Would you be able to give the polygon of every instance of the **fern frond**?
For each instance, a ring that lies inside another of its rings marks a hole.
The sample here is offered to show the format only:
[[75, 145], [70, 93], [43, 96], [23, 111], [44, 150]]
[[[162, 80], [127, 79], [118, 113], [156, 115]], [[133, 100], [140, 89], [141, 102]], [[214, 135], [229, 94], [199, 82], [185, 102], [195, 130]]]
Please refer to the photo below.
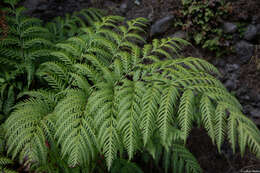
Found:
[[111, 169], [111, 173], [129, 173], [134, 172], [139, 173], [143, 173], [143, 172], [136, 164], [126, 160], [122, 159], [116, 159], [113, 164], [112, 168]]
[[142, 102], [141, 124], [141, 128], [142, 132], [144, 145], [148, 142], [150, 138], [155, 126], [155, 122], [157, 118], [157, 113], [159, 105], [160, 98], [161, 93], [160, 92], [160, 87], [153, 85], [149, 87], [148, 87], [144, 94]]
[[[188, 172], [197, 173], [202, 172], [202, 170], [196, 159], [186, 148], [181, 145], [175, 144], [173, 144], [173, 155], [176, 155], [180, 160], [178, 161], [174, 159], [173, 162], [174, 162], [174, 166], [176, 166], [177, 167], [173, 169], [179, 168], [179, 172]], [[181, 160], [184, 161], [185, 167], [184, 165], [183, 169], [180, 169], [182, 165], [183, 164], [178, 165], [178, 164]]]
[[7, 168], [7, 165], [13, 164], [13, 161], [10, 159], [5, 157], [1, 157], [0, 155], [0, 170], [5, 173], [17, 173], [17, 172]]
[[45, 121], [45, 117], [54, 109], [49, 106], [49, 104], [42, 100], [32, 99], [26, 101], [28, 102], [17, 104], [16, 109], [6, 121], [5, 126], [7, 142], [8, 152], [12, 154], [12, 158], [15, 158], [19, 152], [24, 151], [28, 157], [28, 161], [31, 162], [37, 161], [39, 163], [46, 163], [47, 159], [47, 149], [45, 145], [46, 135], [41, 125]]
[[214, 106], [209, 98], [205, 95], [203, 95], [200, 101], [200, 108], [202, 116], [202, 121], [209, 135], [212, 140], [212, 143], [215, 143], [215, 118], [214, 120], [215, 111], [214, 113], [215, 109]]
[[87, 115], [85, 111], [85, 104], [88, 98], [84, 92], [77, 90], [73, 90], [68, 93], [64, 100], [60, 102], [57, 106], [55, 111], [58, 117], [58, 119], [56, 123], [57, 129], [55, 136], [58, 138], [58, 142], [61, 146], [61, 152], [63, 159], [67, 155], [69, 156], [68, 163], [70, 166], [83, 165], [88, 165], [93, 158], [94, 160], [96, 153], [95, 141], [96, 139], [92, 119], [92, 118]]
[[215, 134], [217, 147], [219, 152], [221, 152], [221, 146], [224, 141], [225, 136], [227, 131], [226, 116], [226, 111], [222, 104], [218, 104], [215, 111], [215, 123], [216, 121], [215, 130]]
[[174, 107], [175, 109], [177, 105], [177, 101], [179, 97], [179, 94], [178, 89], [172, 86], [168, 86], [170, 87], [164, 88], [160, 102], [160, 106], [158, 111], [157, 126], [158, 126], [162, 142], [162, 144], [164, 144], [167, 148], [166, 144], [167, 142], [165, 141], [169, 140], [170, 132], [171, 134], [170, 127], [171, 129], [174, 113]]
[[123, 141], [126, 149], [128, 153], [129, 159], [132, 159], [136, 150], [138, 149], [140, 144], [141, 144], [141, 136], [139, 135], [140, 129], [139, 127], [140, 125], [139, 121], [141, 113], [141, 109], [140, 105], [142, 100], [143, 93], [144, 93], [143, 89], [144, 87], [142, 82], [135, 82], [127, 80], [125, 80], [123, 85], [119, 92], [120, 97], [119, 110], [118, 114], [119, 118], [118, 120], [119, 130], [122, 134]]
[[[116, 122], [118, 114], [118, 101], [116, 97], [117, 92], [118, 92], [111, 83], [108, 83], [100, 85], [99, 86], [100, 90], [93, 92], [93, 97], [91, 97], [88, 103], [90, 110], [94, 110], [90, 113], [94, 115], [94, 121], [96, 125], [96, 128], [99, 129], [98, 134], [98, 139], [100, 146], [100, 148], [106, 159], [106, 160], [108, 168], [109, 170], [112, 165], [112, 163], [115, 158], [120, 145], [119, 133], [116, 127], [117, 127], [117, 123]], [[95, 102], [100, 104], [91, 104]]]
[[192, 91], [190, 90], [185, 90], [180, 99], [180, 104], [178, 110], [178, 123], [180, 127], [183, 132], [184, 136], [184, 142], [186, 143], [187, 138], [192, 127], [192, 122], [194, 114], [193, 110], [194, 106], [194, 95]]

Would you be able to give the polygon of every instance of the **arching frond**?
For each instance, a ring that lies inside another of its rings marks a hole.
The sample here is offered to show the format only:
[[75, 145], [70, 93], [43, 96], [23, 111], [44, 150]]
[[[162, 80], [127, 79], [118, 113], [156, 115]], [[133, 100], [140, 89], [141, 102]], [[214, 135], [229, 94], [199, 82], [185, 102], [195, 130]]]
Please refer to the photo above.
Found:
[[63, 158], [68, 154], [68, 163], [70, 166], [83, 165], [89, 165], [91, 160], [95, 158], [96, 152], [96, 144], [95, 139], [96, 141], [95, 133], [93, 125], [93, 119], [87, 115], [85, 108], [86, 108], [85, 104], [88, 99], [87, 94], [79, 90], [72, 90], [68, 92], [64, 100], [61, 101], [57, 106], [55, 112], [58, 118], [56, 123], [57, 129], [55, 136], [58, 138], [58, 142], [61, 146], [61, 153]]
[[118, 116], [119, 116], [118, 121], [119, 130], [122, 134], [123, 141], [128, 153], [129, 159], [132, 159], [136, 150], [140, 147], [141, 142], [140, 133], [139, 135], [140, 129], [140, 123], [139, 121], [141, 113], [141, 105], [142, 99], [144, 92], [144, 87], [142, 82], [135, 82], [127, 80], [125, 80], [123, 85], [119, 92], [120, 99]]
[[144, 146], [148, 142], [154, 130], [155, 126], [155, 121], [157, 118], [157, 114], [159, 106], [160, 96], [161, 95], [159, 86], [155, 86], [155, 84], [149, 87], [148, 87], [144, 94], [142, 102], [141, 124], [142, 136], [143, 136]]
[[31, 99], [26, 102], [22, 102], [16, 106], [16, 109], [6, 121], [5, 124], [6, 135], [7, 141], [8, 153], [12, 155], [12, 158], [15, 158], [19, 153], [24, 156], [28, 157], [28, 162], [47, 163], [47, 153], [48, 149], [45, 145], [46, 140], [48, 136], [53, 134], [48, 134], [45, 128], [50, 128], [48, 121], [48, 118], [53, 110], [53, 105], [48, 104], [46, 101], [38, 99]]
[[194, 95], [192, 91], [190, 90], [186, 90], [183, 94], [180, 99], [180, 103], [178, 111], [178, 123], [180, 127], [184, 134], [184, 139], [185, 143], [192, 127], [192, 123], [194, 114]]

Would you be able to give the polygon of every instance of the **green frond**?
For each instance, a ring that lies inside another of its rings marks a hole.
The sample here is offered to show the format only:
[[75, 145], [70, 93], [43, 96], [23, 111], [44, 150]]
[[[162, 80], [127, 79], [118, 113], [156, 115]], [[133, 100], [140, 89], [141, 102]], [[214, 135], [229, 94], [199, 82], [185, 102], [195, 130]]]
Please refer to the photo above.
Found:
[[73, 167], [77, 165], [88, 165], [93, 158], [94, 160], [96, 153], [96, 146], [95, 148], [96, 143], [95, 141], [96, 139], [93, 125], [92, 118], [88, 116], [85, 112], [86, 104], [88, 98], [85, 93], [79, 90], [73, 90], [67, 94], [67, 96], [59, 103], [55, 109], [55, 114], [57, 114], [58, 119], [56, 123], [57, 130], [55, 135], [58, 140], [58, 142], [61, 146], [61, 153], [63, 158], [68, 155], [68, 164]]
[[246, 148], [248, 145], [248, 147], [252, 153], [254, 153], [259, 159], [260, 155], [259, 153], [260, 149], [260, 140], [259, 142], [260, 137], [260, 133], [256, 125], [248, 118], [241, 113], [237, 112], [233, 112], [229, 110], [230, 112], [230, 116], [234, 116], [231, 118], [233, 118], [236, 124], [234, 125], [237, 125], [237, 130], [232, 133], [228, 134], [230, 135], [229, 138], [232, 139], [231, 142], [232, 146], [234, 146], [233, 141], [237, 139], [238, 137], [238, 142], [240, 149], [241, 154], [243, 157]]
[[115, 158], [120, 145], [119, 133], [116, 127], [117, 127], [117, 122], [116, 124], [118, 113], [118, 98], [116, 98], [117, 91], [113, 84], [109, 83], [104, 83], [99, 86], [100, 90], [93, 92], [92, 97], [90, 97], [88, 104], [89, 110], [94, 110], [89, 112], [94, 116], [94, 121], [96, 125], [96, 129], [99, 129], [98, 134], [98, 140], [100, 145], [100, 149], [103, 154], [104, 154], [107, 164], [109, 170], [112, 165], [112, 163]]
[[177, 102], [179, 97], [179, 93], [178, 89], [173, 86], [169, 86], [169, 87], [164, 88], [162, 94], [160, 102], [159, 101], [160, 105], [158, 112], [157, 123], [157, 125], [159, 129], [161, 139], [163, 144], [166, 146], [166, 142], [169, 138], [171, 132], [170, 129], [172, 125], [173, 117], [175, 113], [176, 112], [174, 112], [177, 105]]
[[108, 81], [113, 81], [113, 75], [112, 73], [104, 63], [98, 59], [95, 55], [89, 54], [85, 54], [83, 55], [84, 57], [85, 58], [90, 61], [97, 70], [103, 72], [100, 74], [102, 74], [104, 78]]
[[126, 160], [122, 159], [116, 159], [113, 164], [111, 168], [111, 173], [134, 173], [132, 172], [139, 173], [143, 173], [143, 172], [136, 164]]
[[15, 171], [7, 168], [7, 165], [9, 165], [13, 164], [13, 161], [10, 159], [5, 157], [1, 157], [0, 155], [0, 170], [5, 173], [18, 173]]
[[118, 126], [119, 130], [122, 134], [123, 141], [129, 157], [129, 160], [133, 158], [135, 152], [139, 147], [141, 143], [140, 129], [140, 125], [139, 121], [141, 113], [141, 109], [140, 105], [142, 101], [142, 97], [144, 92], [144, 87], [142, 82], [135, 82], [127, 80], [125, 80], [123, 85], [119, 92], [120, 99], [118, 115]]
[[184, 137], [184, 141], [186, 144], [186, 141], [192, 127], [192, 122], [194, 115], [194, 93], [190, 90], [185, 90], [180, 99], [180, 104], [178, 110], [178, 123], [183, 133]]
[[237, 131], [238, 127], [237, 121], [234, 115], [230, 115], [228, 118], [228, 135], [229, 141], [231, 144], [232, 150], [233, 148], [233, 153], [235, 153], [237, 139], [238, 135], [237, 136], [238, 130]]
[[32, 26], [34, 27], [30, 27], [26, 29], [21, 33], [21, 37], [24, 38], [29, 36], [35, 33], [38, 33], [36, 34], [41, 33], [48, 33], [48, 30], [42, 27], [36, 26]]
[[226, 111], [222, 104], [218, 104], [215, 110], [215, 123], [216, 121], [215, 130], [215, 134], [217, 147], [219, 152], [221, 152], [221, 147], [224, 141], [224, 139], [226, 135], [227, 130], [227, 126], [226, 119], [227, 119], [226, 115]]
[[85, 77], [82, 76], [75, 73], [70, 73], [70, 74], [75, 81], [75, 86], [76, 86], [83, 90], [86, 94], [90, 93], [91, 90], [91, 86]]
[[71, 57], [68, 53], [60, 51], [54, 51], [50, 53], [51, 55], [56, 57], [61, 61], [65, 63], [65, 65], [73, 65], [75, 63], [75, 59]]
[[[24, 48], [28, 49], [29, 48], [33, 48], [31, 47], [38, 45], [36, 44], [47, 46], [53, 46], [52, 42], [50, 42], [50, 41], [43, 38], [35, 38], [28, 40], [24, 42]], [[47, 50], [46, 50], [44, 51], [49, 51]]]
[[45, 145], [46, 138], [46, 134], [45, 134], [43, 129], [40, 124], [41, 122], [45, 121], [44, 118], [49, 114], [50, 114], [53, 108], [49, 107], [49, 104], [42, 100], [31, 99], [26, 102], [18, 104], [16, 107], [16, 109], [6, 121], [5, 126], [7, 142], [8, 152], [12, 154], [12, 158], [15, 158], [18, 154], [18, 153], [22, 151], [26, 152], [30, 163], [36, 161], [39, 163], [45, 163], [47, 160], [47, 149]]
[[45, 79], [50, 85], [51, 86], [55, 89], [61, 89], [61, 90], [65, 88], [67, 83], [69, 82], [69, 77], [68, 73], [67, 69], [68, 70], [64, 64], [57, 62], [46, 62], [41, 64], [41, 68], [39, 68], [37, 74]]
[[76, 64], [72, 66], [76, 68], [81, 71], [79, 72], [82, 73], [84, 75], [85, 75], [90, 78], [91, 81], [95, 83], [93, 84], [95, 84], [102, 81], [103, 80], [103, 76], [95, 69], [91, 66], [86, 64]]
[[72, 55], [73, 56], [77, 56], [75, 57], [80, 56], [78, 55], [82, 52], [78, 49], [78, 47], [72, 44], [68, 43], [60, 43], [56, 44], [56, 47], [61, 49], [64, 50]]
[[157, 119], [158, 114], [159, 103], [161, 96], [160, 90], [159, 86], [155, 86], [155, 84], [153, 85], [148, 87], [144, 94], [142, 101], [142, 105], [141, 122], [141, 127], [144, 145], [146, 145], [150, 138], [153, 132], [155, 127], [155, 123]]
[[202, 115], [202, 121], [204, 125], [204, 126], [207, 131], [209, 135], [212, 140], [212, 143], [215, 143], [215, 112], [215, 108], [211, 101], [208, 97], [209, 96], [203, 95], [200, 101], [200, 111]]
[[0, 164], [1, 166], [4, 165], [12, 164], [14, 162], [10, 159], [5, 157], [0, 157]]
[[[184, 146], [176, 144], [173, 144], [173, 164], [174, 170], [179, 170], [175, 172], [186, 172], [197, 173], [202, 172], [202, 170], [199, 164], [196, 159]], [[178, 164], [180, 165], [177, 164], [183, 161], [185, 165], [185, 167], [184, 165], [182, 170], [181, 168], [182, 164]]]
[[47, 101], [49, 101], [52, 105], [56, 105], [56, 103], [58, 99], [58, 97], [54, 92], [41, 89], [42, 90], [34, 90], [22, 92], [18, 95], [18, 98], [20, 98], [24, 96], [35, 97], [33, 98], [41, 99]]
[[[244, 140], [245, 143], [246, 141], [248, 148], [249, 146], [250, 151], [256, 155], [258, 159], [259, 157], [260, 159], [260, 135], [259, 131], [254, 131], [256, 130], [252, 129], [245, 124], [241, 123], [238, 125], [242, 127], [239, 128], [242, 128], [244, 132], [244, 138], [240, 138], [240, 140]], [[243, 155], [243, 150], [245, 149], [242, 149], [243, 145], [241, 145], [242, 153]], [[242, 141], [239, 143], [243, 143]]]

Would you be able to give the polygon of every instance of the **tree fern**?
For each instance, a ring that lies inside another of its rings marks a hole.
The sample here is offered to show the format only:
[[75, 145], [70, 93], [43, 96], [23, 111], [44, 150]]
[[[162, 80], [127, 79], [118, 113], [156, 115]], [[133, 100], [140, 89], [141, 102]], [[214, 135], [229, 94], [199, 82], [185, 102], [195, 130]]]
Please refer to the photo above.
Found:
[[214, 66], [203, 60], [190, 57], [186, 58], [180, 57], [178, 53], [182, 46], [188, 44], [185, 40], [173, 38], [156, 39], [150, 44], [145, 44], [144, 34], [147, 26], [145, 19], [140, 18], [125, 22], [121, 16], [107, 16], [81, 29], [82, 33], [56, 44], [55, 50], [50, 53], [51, 60], [41, 64], [36, 73], [42, 81], [49, 86], [50, 94], [44, 94], [43, 90], [26, 93], [30, 98], [18, 104], [15, 110], [7, 120], [5, 126], [8, 151], [14, 159], [19, 153], [21, 158], [29, 157], [28, 163], [32, 162], [39, 165], [46, 165], [49, 149], [43, 146], [45, 141], [52, 141], [60, 150], [61, 160], [66, 162], [71, 167], [92, 169], [94, 161], [104, 157], [108, 169], [113, 169], [113, 164], [116, 159], [126, 157], [130, 160], [134, 158], [135, 153], [147, 151], [154, 157], [163, 150], [173, 153], [169, 156], [173, 162], [173, 170], [178, 169], [177, 172], [202, 172], [195, 159], [187, 150], [185, 146], [193, 126], [200, 121], [220, 153], [223, 142], [227, 137], [234, 151], [238, 145], [243, 156], [246, 146], [259, 158], [260, 148], [260, 134], [255, 124], [242, 114], [240, 104], [215, 77], [220, 74]]

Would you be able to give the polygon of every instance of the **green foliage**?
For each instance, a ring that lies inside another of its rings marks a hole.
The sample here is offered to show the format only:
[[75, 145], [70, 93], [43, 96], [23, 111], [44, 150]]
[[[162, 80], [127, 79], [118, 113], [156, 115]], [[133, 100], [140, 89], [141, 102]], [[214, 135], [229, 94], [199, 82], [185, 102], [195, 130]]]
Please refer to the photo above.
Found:
[[175, 22], [175, 26], [180, 27], [184, 30], [187, 30], [192, 41], [195, 41], [196, 44], [201, 46], [206, 49], [216, 52], [217, 56], [218, 56], [224, 53], [228, 50], [225, 44], [225, 40], [229, 39], [228, 35], [223, 33], [221, 27], [223, 19], [227, 16], [229, 12], [230, 4], [225, 2], [224, 0], [217, 1], [207, 0], [194, 0], [196, 1], [188, 0], [182, 0], [183, 7], [176, 13], [178, 18]]
[[11, 8], [6, 9], [6, 18], [8, 25], [8, 32], [7, 37], [1, 40], [0, 45], [0, 67], [2, 71], [0, 75], [1, 83], [0, 81], [1, 95], [1, 99], [5, 99], [5, 95], [8, 95], [7, 99], [12, 99], [12, 103], [14, 101], [13, 96], [14, 91], [20, 91], [29, 89], [35, 79], [34, 73], [38, 65], [48, 57], [50, 50], [51, 52], [52, 43], [48, 40], [50, 35], [48, 30], [42, 27], [41, 26], [41, 21], [35, 18], [24, 17], [23, 13], [25, 9], [21, 7], [17, 9]]
[[4, 156], [5, 145], [4, 134], [4, 130], [2, 126], [2, 123], [0, 123], [0, 170], [1, 172], [10, 173], [15, 173], [17, 172], [12, 170], [8, 168], [10, 168], [11, 167], [9, 166], [14, 164], [12, 160]]
[[53, 45], [49, 40], [50, 34], [48, 30], [41, 26], [42, 22], [38, 19], [25, 17], [23, 13], [25, 9], [21, 7], [16, 9], [14, 7], [14, 0], [7, 3], [9, 3], [12, 7], [5, 9], [6, 16], [5, 19], [8, 25], [8, 29], [7, 36], [0, 40], [0, 67], [1, 71], [0, 76], [0, 120], [6, 119], [11, 112], [17, 98], [17, 94], [22, 91], [30, 89], [35, 81], [35, 69], [37, 69], [40, 63], [44, 61], [48, 58], [50, 52]]
[[126, 160], [122, 159], [116, 159], [113, 164], [112, 168], [111, 169], [111, 173], [134, 173], [132, 172], [139, 173], [143, 173], [143, 171], [134, 163], [132, 163]]
[[81, 31], [77, 28], [81, 27], [92, 26], [95, 22], [100, 21], [103, 16], [103, 12], [100, 10], [92, 8], [88, 8], [90, 9], [85, 9], [78, 12], [73, 13], [72, 15], [68, 14], [63, 18], [59, 16], [60, 17], [56, 17], [53, 21], [49, 22], [46, 26], [52, 34], [51, 39], [55, 43], [63, 41], [70, 37], [74, 36], [80, 32]]
[[167, 173], [170, 167], [172, 169], [174, 173], [192, 172], [196, 173], [197, 172], [202, 172], [202, 171], [195, 157], [183, 146], [178, 144], [174, 144], [173, 147], [172, 151], [165, 151], [163, 161], [164, 159], [164, 163], [165, 173]]
[[0, 155], [0, 168], [1, 172], [8, 173], [15, 173], [17, 172], [10, 169], [6, 167], [9, 165], [14, 163], [13, 162], [13, 161], [5, 157], [1, 157]]
[[[5, 137], [7, 148], [7, 153], [14, 159], [19, 158], [20, 163], [37, 172], [98, 172], [104, 160], [110, 172], [143, 172], [135, 164], [130, 162], [139, 153], [149, 153], [158, 165], [162, 157], [165, 171], [171, 170], [177, 172], [203, 172], [195, 158], [185, 147], [186, 142], [194, 125], [202, 125], [206, 130], [209, 136], [220, 152], [224, 140], [228, 139], [234, 152], [239, 148], [242, 156], [247, 148], [258, 157], [260, 157], [260, 132], [254, 123], [242, 114], [240, 104], [215, 77], [220, 75], [215, 67], [204, 60], [191, 57], [184, 58], [178, 55], [178, 51], [185, 45], [190, 44], [180, 38], [172, 38], [154, 39], [151, 44], [146, 43], [145, 37], [147, 20], [143, 18], [139, 18], [127, 21], [122, 17], [118, 16], [101, 17], [95, 12], [97, 19], [87, 27], [83, 25], [80, 31], [70, 32], [74, 28], [62, 24], [62, 19], [54, 28], [65, 31], [62, 35], [54, 34], [60, 41], [53, 46], [42, 40], [52, 39], [53, 35], [41, 27], [29, 27], [22, 32], [29, 36], [23, 43], [30, 40], [28, 45], [34, 47], [27, 50], [27, 46], [21, 48], [20, 44], [16, 42], [13, 48], [9, 42], [1, 44], [11, 51], [10, 55], [15, 54], [13, 50], [28, 51], [26, 52], [36, 51], [48, 53], [47, 59], [41, 52], [44, 60], [36, 66], [33, 74], [39, 78], [38, 82], [42, 89], [23, 92], [18, 96], [24, 100], [15, 105], [15, 109], [4, 123]], [[34, 33], [35, 29], [45, 33], [44, 37], [35, 43], [33, 37], [39, 34]], [[28, 62], [15, 57], [13, 61], [19, 65]], [[39, 42], [40, 46], [36, 46]], [[3, 53], [3, 57], [7, 55]]]

